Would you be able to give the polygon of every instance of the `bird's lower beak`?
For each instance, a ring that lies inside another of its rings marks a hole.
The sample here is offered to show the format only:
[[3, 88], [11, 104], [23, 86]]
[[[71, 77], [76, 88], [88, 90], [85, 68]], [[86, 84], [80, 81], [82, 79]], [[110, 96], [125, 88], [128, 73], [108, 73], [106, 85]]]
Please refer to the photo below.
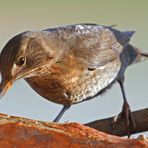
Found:
[[4, 96], [7, 91], [12, 85], [12, 81], [5, 82], [2, 81], [1, 85], [0, 83], [0, 99]]

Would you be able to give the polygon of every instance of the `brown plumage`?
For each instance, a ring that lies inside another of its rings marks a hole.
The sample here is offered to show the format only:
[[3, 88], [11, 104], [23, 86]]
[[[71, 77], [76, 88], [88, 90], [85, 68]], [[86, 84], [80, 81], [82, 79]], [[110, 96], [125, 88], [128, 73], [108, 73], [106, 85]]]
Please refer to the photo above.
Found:
[[6, 44], [1, 53], [0, 58], [0, 67], [2, 76], [1, 89], [1, 95], [2, 97], [9, 87], [17, 80], [23, 77], [33, 89], [39, 94], [50, 101], [61, 104], [64, 106], [60, 113], [54, 121], [58, 121], [65, 111], [72, 105], [92, 98], [104, 92], [112, 84], [117, 81], [120, 83], [124, 99], [125, 116], [131, 116], [126, 120], [129, 128], [129, 123], [132, 118], [132, 114], [130, 113], [130, 109], [126, 99], [123, 84], [124, 73], [127, 66], [135, 62], [142, 60], [142, 57], [147, 57], [147, 54], [141, 54], [138, 49], [132, 46], [128, 43], [134, 32], [133, 31], [121, 32], [111, 27], [100, 26], [93, 24], [78, 24], [76, 25], [71, 25], [48, 29], [41, 31], [27, 31], [15, 36]]

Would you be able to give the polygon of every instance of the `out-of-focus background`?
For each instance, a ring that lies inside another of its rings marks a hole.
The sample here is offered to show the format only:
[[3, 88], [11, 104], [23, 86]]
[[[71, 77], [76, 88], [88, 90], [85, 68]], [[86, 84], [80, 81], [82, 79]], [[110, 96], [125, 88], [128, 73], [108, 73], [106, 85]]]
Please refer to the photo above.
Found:
[[[148, 52], [148, 0], [137, 1], [131, 0], [132, 1], [126, 0], [122, 1], [116, 0], [76, 0], [72, 1], [68, 0], [64, 0], [60, 1], [56, 0], [51, 1], [47, 0], [24, 0], [26, 1], [14, 0], [11, 1], [7, 0], [0, 0], [0, 46], [1, 50], [3, 47], [10, 38], [19, 33], [28, 30], [40, 30], [56, 26], [68, 24], [83, 23], [95, 23], [103, 25], [111, 25], [116, 24], [118, 29], [125, 30], [135, 30], [136, 32], [131, 42], [135, 45], [147, 52]], [[24, 80], [20, 80], [14, 84], [14, 85], [7, 93], [0, 102], [0, 112], [12, 115], [22, 116], [27, 118], [31, 118], [39, 120], [52, 121], [59, 112], [62, 106], [52, 103], [46, 100], [33, 91], [27, 84]], [[83, 123], [116, 115], [121, 111], [122, 103], [122, 96], [118, 84], [116, 84], [103, 95], [92, 100], [79, 104], [75, 105], [70, 109], [66, 112], [60, 122], [69, 121], [74, 121]], [[126, 72], [126, 78], [125, 83], [127, 96], [132, 109], [132, 110], [136, 110], [148, 107], [148, 83], [148, 61], [129, 67]]]

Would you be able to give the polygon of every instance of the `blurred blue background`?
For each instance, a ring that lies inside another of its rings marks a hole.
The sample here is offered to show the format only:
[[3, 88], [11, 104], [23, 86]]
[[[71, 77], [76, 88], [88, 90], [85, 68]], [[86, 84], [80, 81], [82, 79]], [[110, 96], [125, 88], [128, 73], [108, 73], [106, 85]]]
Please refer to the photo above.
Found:
[[[148, 4], [147, 0], [138, 1], [130, 0], [132, 1], [126, 0], [122, 1], [116, 0], [110, 0], [112, 1], [104, 0], [76, 0], [72, 1], [66, 0], [59, 1], [55, 0], [54, 1], [44, 0], [27, 0], [23, 1], [15, 0], [10, 1], [6, 0], [0, 0], [0, 48], [2, 49], [6, 42], [15, 35], [21, 32], [28, 30], [40, 30], [56, 26], [68, 24], [83, 23], [96, 23], [102, 25], [109, 25], [116, 24], [118, 29], [123, 30], [135, 30], [136, 32], [131, 42], [135, 45], [142, 49], [143, 51], [148, 52], [148, 43], [147, 39], [148, 35], [148, 10], [147, 8]], [[18, 80], [14, 85], [7, 93], [0, 102], [0, 112], [12, 115], [15, 115], [34, 119], [48, 121], [52, 121], [59, 112], [62, 106], [55, 104], [44, 99], [33, 91], [27, 84], [24, 80]], [[92, 100], [79, 104], [73, 106], [65, 113], [63, 117], [60, 121], [62, 122], [69, 121], [74, 121], [83, 123], [116, 115], [121, 111], [123, 101], [119, 86], [116, 84], [103, 95], [96, 98]], [[126, 72], [126, 78], [125, 83], [128, 100], [131, 106], [132, 110], [136, 110], [148, 107], [148, 94], [147, 89], [148, 77], [147, 79], [148, 71], [148, 62], [145, 62], [129, 67]]]

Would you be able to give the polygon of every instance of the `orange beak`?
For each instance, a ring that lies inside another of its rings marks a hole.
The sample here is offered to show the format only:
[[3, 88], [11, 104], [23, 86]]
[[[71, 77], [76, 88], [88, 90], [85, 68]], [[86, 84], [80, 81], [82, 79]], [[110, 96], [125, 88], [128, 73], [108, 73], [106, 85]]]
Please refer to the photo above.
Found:
[[12, 82], [10, 81], [9, 81], [5, 84], [6, 83], [1, 83], [0, 86], [0, 99], [4, 96], [8, 89], [12, 86]]

